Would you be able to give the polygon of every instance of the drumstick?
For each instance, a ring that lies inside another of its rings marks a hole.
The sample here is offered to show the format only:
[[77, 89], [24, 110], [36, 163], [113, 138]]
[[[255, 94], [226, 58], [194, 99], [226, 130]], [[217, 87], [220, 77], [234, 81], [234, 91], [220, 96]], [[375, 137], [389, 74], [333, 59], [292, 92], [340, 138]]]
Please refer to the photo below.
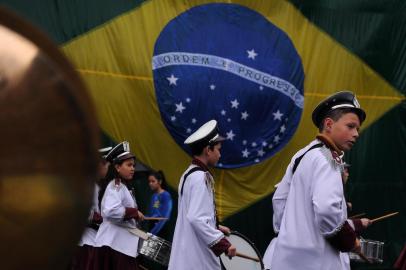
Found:
[[149, 270], [149, 269], [141, 265], [139, 265], [140, 268], [144, 270]]
[[149, 235], [145, 232], [137, 228], [124, 227], [123, 225], [124, 229], [125, 228], [131, 233], [139, 237], [144, 240], [147, 240], [149, 237]]
[[365, 213], [361, 213], [359, 214], [354, 215], [350, 217], [349, 218], [349, 219], [358, 218], [363, 216], [367, 214]]
[[236, 256], [239, 257], [251, 260], [258, 262], [260, 262], [259, 258], [252, 257], [238, 252], [237, 251]]
[[162, 220], [166, 220], [169, 218], [161, 217], [145, 217], [144, 220], [157, 221]]
[[398, 214], [400, 212], [393, 212], [395, 213], [391, 213], [374, 219], [370, 221], [372, 222], [370, 223], [374, 223], [376, 222], [390, 217]]

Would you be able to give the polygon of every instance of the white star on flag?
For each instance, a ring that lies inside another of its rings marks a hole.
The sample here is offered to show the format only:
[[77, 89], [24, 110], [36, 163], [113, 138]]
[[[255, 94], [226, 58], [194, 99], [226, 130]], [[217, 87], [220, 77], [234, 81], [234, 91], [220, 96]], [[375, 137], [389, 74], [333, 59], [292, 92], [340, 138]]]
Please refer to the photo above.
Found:
[[187, 103], [190, 103], [191, 99], [189, 98], [187, 98], [185, 99]]
[[280, 132], [283, 133], [284, 133], [286, 129], [284, 125], [283, 124], [280, 128]]
[[265, 146], [263, 147], [267, 146], [267, 142], [264, 141], [262, 144], [262, 146]]
[[279, 121], [283, 120], [280, 118], [283, 116], [283, 112], [282, 114], [278, 109], [276, 113], [273, 113], [274, 117], [274, 120], [281, 120]]
[[229, 118], [226, 120], [229, 122], [231, 122], [231, 119]]
[[176, 108], [176, 112], [178, 112], [182, 113], [186, 108], [184, 107], [182, 102], [181, 102], [178, 104], [175, 103]]
[[256, 142], [254, 142], [250, 145], [252, 145], [252, 147], [256, 147], [257, 146]]
[[277, 143], [279, 142], [280, 138], [277, 134], [274, 138], [274, 142]]
[[222, 110], [221, 113], [221, 115], [224, 115], [222, 116], [226, 115], [226, 111], [224, 110]]
[[178, 79], [179, 78], [175, 77], [172, 73], [170, 77], [167, 77], [168, 82], [169, 80], [169, 85], [177, 85], [177, 83], [176, 83]]
[[256, 53], [254, 49], [250, 49], [252, 50], [247, 50], [248, 56], [248, 58], [255, 60], [255, 58], [258, 54]]
[[248, 157], [250, 153], [246, 147], [242, 152], [242, 156], [245, 158], [247, 158]]
[[273, 147], [273, 144], [271, 144], [267, 147], [270, 149], [274, 148]]
[[253, 160], [257, 163], [259, 163], [260, 160], [258, 159]]
[[191, 133], [191, 129], [189, 128], [187, 128], [187, 133]]
[[233, 132], [233, 130], [230, 130], [230, 131], [226, 133], [227, 139], [232, 140], [233, 140], [233, 139], [235, 135]]
[[213, 90], [217, 87], [213, 84], [211, 84], [210, 87], [211, 90]]
[[171, 121], [175, 121], [176, 119], [176, 117], [175, 116], [171, 116]]
[[232, 105], [231, 106], [232, 108], [236, 108], [237, 109], [239, 105], [239, 103], [237, 99], [236, 99], [232, 101], [231, 102]]
[[194, 118], [192, 118], [191, 122], [194, 124], [198, 121]]
[[248, 115], [247, 111], [243, 112], [241, 114], [241, 119], [246, 120], [248, 118], [249, 114]]
[[261, 85], [259, 88], [261, 91], [265, 88]]
[[244, 139], [242, 142], [243, 145], [246, 145], [247, 143], [246, 139], [245, 141]]
[[258, 156], [262, 157], [265, 153], [261, 148], [258, 152]]

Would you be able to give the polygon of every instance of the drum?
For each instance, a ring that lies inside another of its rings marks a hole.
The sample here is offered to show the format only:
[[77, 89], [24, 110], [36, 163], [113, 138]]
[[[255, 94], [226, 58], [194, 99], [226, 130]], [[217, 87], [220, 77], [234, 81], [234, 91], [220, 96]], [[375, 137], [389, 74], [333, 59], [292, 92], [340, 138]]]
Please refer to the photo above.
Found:
[[[383, 250], [384, 242], [377, 241], [366, 239], [360, 239], [361, 251], [366, 257], [374, 263], [382, 263], [383, 261]], [[354, 253], [349, 253], [349, 256], [351, 261], [360, 262], [365, 262], [360, 256]]]
[[230, 270], [263, 270], [264, 268], [262, 258], [259, 252], [253, 243], [246, 237], [240, 233], [233, 231], [230, 235], [226, 237], [229, 242], [236, 247], [237, 252], [254, 258], [258, 258], [259, 262], [237, 256], [230, 259], [223, 253], [220, 257], [221, 264], [223, 269]]
[[149, 236], [148, 239], [144, 240], [140, 238], [139, 244], [138, 253], [141, 254], [147, 258], [164, 266], [168, 266], [170, 257], [171, 249], [171, 243], [157, 236], [148, 233]]

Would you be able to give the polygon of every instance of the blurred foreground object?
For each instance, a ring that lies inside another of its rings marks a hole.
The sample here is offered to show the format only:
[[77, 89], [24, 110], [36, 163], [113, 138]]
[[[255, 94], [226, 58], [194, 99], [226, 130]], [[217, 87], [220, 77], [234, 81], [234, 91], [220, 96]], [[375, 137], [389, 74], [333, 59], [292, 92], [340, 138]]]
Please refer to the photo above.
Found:
[[98, 132], [96, 120], [92, 105], [83, 84], [74, 70], [56, 46], [46, 36], [29, 24], [7, 10], [0, 8], [0, 156], [0, 246], [1, 269], [65, 269], [86, 222], [89, 209], [98, 158]]

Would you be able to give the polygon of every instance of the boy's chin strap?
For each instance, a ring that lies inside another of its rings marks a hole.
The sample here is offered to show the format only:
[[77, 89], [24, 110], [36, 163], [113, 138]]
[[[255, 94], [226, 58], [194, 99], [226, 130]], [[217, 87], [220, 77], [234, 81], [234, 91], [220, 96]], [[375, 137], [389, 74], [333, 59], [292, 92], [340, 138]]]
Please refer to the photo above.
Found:
[[329, 137], [323, 134], [320, 133], [315, 137], [322, 142], [329, 148], [334, 151], [335, 151], [340, 157], [343, 153]]

